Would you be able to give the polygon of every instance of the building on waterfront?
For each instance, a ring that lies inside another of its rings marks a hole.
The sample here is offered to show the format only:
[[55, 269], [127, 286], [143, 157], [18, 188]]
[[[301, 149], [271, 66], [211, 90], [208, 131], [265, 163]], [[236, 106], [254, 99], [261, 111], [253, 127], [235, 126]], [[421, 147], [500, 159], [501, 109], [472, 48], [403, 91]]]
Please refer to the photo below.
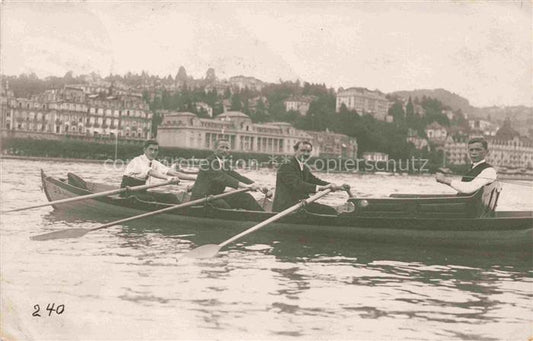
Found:
[[487, 161], [495, 166], [508, 168], [527, 169], [533, 169], [533, 141], [524, 137], [516, 136], [509, 140], [501, 140], [495, 137], [489, 139], [489, 154], [487, 157]]
[[[489, 163], [498, 168], [517, 168], [515, 169], [533, 168], [533, 142], [525, 137], [515, 136], [511, 138], [506, 138], [490, 137], [486, 138], [488, 143], [489, 152], [486, 158]], [[446, 163], [457, 165], [466, 164], [470, 162], [468, 156], [467, 145], [468, 141], [472, 136], [463, 136], [453, 138], [450, 136], [446, 141], [444, 148], [446, 155]]]
[[296, 111], [300, 113], [300, 115], [305, 116], [307, 113], [309, 109], [310, 105], [314, 98], [313, 96], [302, 96], [292, 97], [291, 95], [291, 97], [284, 101], [285, 109], [287, 112], [290, 111]]
[[379, 120], [385, 120], [388, 113], [389, 105], [389, 101], [381, 91], [373, 91], [363, 88], [353, 87], [345, 90], [340, 89], [337, 95], [336, 102], [336, 112], [340, 111], [342, 105], [344, 104], [348, 110], [354, 110], [361, 114], [369, 114]]
[[229, 140], [233, 151], [239, 152], [262, 153], [278, 155], [292, 155], [295, 143], [302, 140], [310, 140], [314, 146], [312, 156], [319, 156], [325, 154], [329, 156], [335, 156], [355, 157], [357, 152], [357, 144], [355, 140], [344, 135], [326, 132], [309, 132], [296, 129], [286, 122], [252, 123], [251, 119], [243, 113], [236, 111], [230, 111], [219, 115], [214, 119], [206, 119], [198, 118], [195, 114], [187, 112], [174, 112], [165, 114], [162, 122], [158, 129], [157, 139], [162, 147], [175, 147], [191, 149], [209, 150], [214, 148], [214, 144], [217, 139], [224, 138]]
[[470, 138], [469, 136], [461, 136], [463, 135], [455, 136], [451, 136], [451, 135], [446, 138], [444, 145], [445, 160], [445, 164], [449, 164], [458, 165], [469, 163], [467, 147], [467, 143]]
[[[203, 119], [190, 112], [179, 112], [169, 113], [165, 115], [161, 124], [158, 128], [158, 141], [162, 147], [173, 147], [208, 150], [213, 148], [217, 139], [224, 138], [229, 140], [232, 150], [239, 152], [266, 153], [271, 154], [287, 154], [292, 153], [292, 146], [299, 140], [312, 140], [311, 136], [305, 132], [294, 128], [289, 123], [281, 122], [274, 122], [258, 124], [253, 123], [247, 115], [236, 111], [229, 111], [219, 115], [214, 119]], [[318, 150], [314, 150], [314, 154], [318, 155]]]
[[337, 157], [357, 159], [357, 155], [358, 147], [356, 138], [347, 136], [343, 134], [334, 133], [327, 131], [305, 131], [312, 136], [315, 143], [318, 147], [320, 156], [332, 158]]
[[152, 114], [147, 105], [140, 94], [130, 93], [116, 94], [110, 89], [96, 93], [87, 93], [85, 88], [77, 86], [67, 86], [62, 89], [50, 90], [29, 99], [24, 98], [6, 97], [6, 110], [2, 110], [1, 128], [6, 131], [17, 132], [39, 132], [44, 138], [47, 134], [92, 137], [119, 137], [127, 139], [137, 139], [141, 140], [150, 138]]

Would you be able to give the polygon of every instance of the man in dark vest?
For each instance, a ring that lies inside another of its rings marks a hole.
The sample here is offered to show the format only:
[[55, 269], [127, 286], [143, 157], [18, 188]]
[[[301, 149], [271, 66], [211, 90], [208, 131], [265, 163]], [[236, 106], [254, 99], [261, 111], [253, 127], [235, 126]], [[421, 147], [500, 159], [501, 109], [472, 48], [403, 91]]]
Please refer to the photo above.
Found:
[[[195, 180], [197, 176], [185, 174], [175, 171], [159, 162], [155, 159], [159, 150], [159, 145], [157, 141], [153, 140], [146, 140], [143, 145], [144, 153], [131, 160], [126, 167], [122, 177], [121, 188], [145, 185], [151, 177], [170, 181], [171, 177], [187, 180]], [[131, 194], [140, 199], [146, 201], [153, 201], [169, 203], [180, 203], [176, 195], [172, 193], [167, 193], [148, 191], [138, 191]]]
[[[334, 191], [350, 187], [346, 184], [341, 186], [329, 183], [318, 178], [312, 174], [306, 162], [310, 158], [313, 146], [309, 141], [299, 141], [294, 146], [295, 155], [288, 162], [281, 165], [277, 172], [276, 183], [276, 189], [273, 204], [273, 211], [280, 212], [296, 204], [300, 201], [309, 197], [310, 194], [330, 188]], [[336, 215], [337, 211], [332, 207], [314, 202], [305, 206], [306, 210], [313, 213], [323, 214]]]
[[472, 163], [472, 167], [461, 180], [453, 180], [442, 173], [438, 172], [436, 175], [436, 181], [447, 185], [455, 189], [460, 194], [471, 194], [483, 187], [496, 181], [497, 177], [497, 172], [491, 165], [486, 162], [485, 158], [488, 153], [488, 142], [483, 138], [479, 137], [470, 139], [468, 143], [468, 151], [469, 157]]
[[[214, 154], [203, 160], [200, 164], [200, 170], [192, 190], [191, 200], [193, 200], [223, 193], [227, 186], [235, 189], [242, 188], [249, 188], [254, 191], [260, 189], [260, 186], [256, 184], [250, 179], [242, 175], [231, 169], [228, 158], [230, 154], [230, 143], [226, 140], [218, 140], [215, 144]], [[224, 198], [210, 201], [210, 204], [216, 207], [230, 209], [230, 208], [241, 209], [256, 211], [263, 211], [263, 209], [250, 193], [238, 193]]]

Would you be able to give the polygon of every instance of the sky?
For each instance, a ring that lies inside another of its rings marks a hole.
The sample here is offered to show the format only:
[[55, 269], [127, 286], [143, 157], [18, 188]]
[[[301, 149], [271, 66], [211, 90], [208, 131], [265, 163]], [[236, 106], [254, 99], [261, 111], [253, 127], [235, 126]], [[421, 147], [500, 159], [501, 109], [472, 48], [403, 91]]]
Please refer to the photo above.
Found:
[[77, 75], [95, 72], [101, 75], [148, 72], [159, 76], [176, 75], [180, 66], [184, 66], [189, 76], [201, 79], [211, 66], [219, 79], [239, 75], [252, 76], [268, 82], [283, 80], [323, 83], [332, 88], [364, 87], [387, 92], [403, 90], [443, 88], [467, 98], [473, 106], [533, 105], [533, 46], [532, 5], [530, 1], [481, 1], [477, 0], [419, 1], [282, 1], [272, 2], [250, 1], [154, 2], [150, 1], [78, 2], [19, 2], [4, 0], [0, 6], [0, 73], [10, 75], [33, 72], [40, 77], [61, 76], [71, 70]]

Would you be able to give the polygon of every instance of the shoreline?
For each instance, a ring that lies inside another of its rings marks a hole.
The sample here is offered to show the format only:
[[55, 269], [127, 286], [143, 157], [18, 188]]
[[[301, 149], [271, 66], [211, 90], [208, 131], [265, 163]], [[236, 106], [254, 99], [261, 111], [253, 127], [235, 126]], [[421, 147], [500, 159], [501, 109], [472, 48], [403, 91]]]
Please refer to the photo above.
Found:
[[0, 154], [0, 160], [7, 159], [20, 160], [43, 161], [50, 161], [69, 162], [92, 163], [103, 163], [107, 160], [89, 159], [66, 158], [54, 157], [46, 157], [30, 156], [26, 156], [10, 155]]
[[[103, 164], [108, 160], [88, 159], [67, 158], [51, 157], [25, 156], [12, 155], [0, 154], [0, 160], [7, 159], [19, 160], [42, 161], [74, 162], [85, 163], [90, 163]], [[501, 180], [529, 181], [533, 181], [533, 175], [514, 175], [498, 174], [498, 179]], [[408, 176], [411, 174], [396, 173], [378, 174], [374, 173], [356, 172], [357, 173], [349, 172], [334, 172], [340, 174], [348, 174], [371, 175], [396, 176]], [[426, 176], [435, 175], [431, 173], [425, 173], [423, 174], [416, 174], [419, 175]]]

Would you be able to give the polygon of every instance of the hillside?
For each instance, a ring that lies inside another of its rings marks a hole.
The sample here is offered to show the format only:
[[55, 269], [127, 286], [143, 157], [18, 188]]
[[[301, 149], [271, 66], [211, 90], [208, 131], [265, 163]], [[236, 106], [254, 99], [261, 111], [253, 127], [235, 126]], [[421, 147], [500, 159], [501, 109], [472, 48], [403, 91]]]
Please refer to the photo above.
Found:
[[520, 135], [533, 137], [533, 108], [524, 106], [516, 106], [498, 107], [492, 106], [494, 107], [489, 107], [475, 108], [472, 116], [479, 118], [483, 118], [501, 125], [507, 118], [510, 120], [512, 128], [518, 131]]
[[444, 104], [450, 107], [453, 111], [460, 109], [465, 113], [471, 113], [474, 109], [470, 104], [468, 100], [454, 93], [448, 91], [444, 89], [417, 89], [410, 91], [399, 91], [391, 93], [389, 95], [407, 99], [407, 98], [411, 97], [413, 99], [417, 97], [420, 99], [425, 96], [433, 98], [438, 100]]

